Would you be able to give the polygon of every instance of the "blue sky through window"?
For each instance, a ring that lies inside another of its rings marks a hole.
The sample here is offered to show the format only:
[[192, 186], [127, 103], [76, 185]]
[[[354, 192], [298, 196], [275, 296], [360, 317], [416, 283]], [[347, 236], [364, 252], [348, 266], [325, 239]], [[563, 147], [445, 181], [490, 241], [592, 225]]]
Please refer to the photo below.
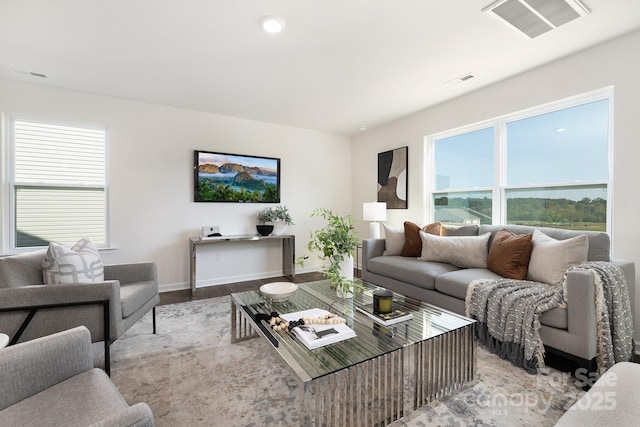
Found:
[[608, 99], [594, 102], [533, 117], [507, 123], [507, 176], [506, 185], [511, 186], [518, 185], [569, 184], [585, 182], [604, 181], [608, 180], [608, 134], [609, 112]]

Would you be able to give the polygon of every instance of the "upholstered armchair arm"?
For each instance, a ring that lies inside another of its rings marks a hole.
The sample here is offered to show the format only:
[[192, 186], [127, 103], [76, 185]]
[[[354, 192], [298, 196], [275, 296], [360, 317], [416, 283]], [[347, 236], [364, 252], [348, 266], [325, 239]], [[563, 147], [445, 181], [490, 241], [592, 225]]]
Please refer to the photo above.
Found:
[[120, 411], [98, 422], [91, 424], [90, 427], [154, 427], [154, 420], [152, 412], [149, 406], [145, 403], [141, 402]]
[[122, 286], [132, 283], [151, 281], [157, 282], [156, 262], [145, 262], [143, 263], [133, 263], [123, 264], [105, 265], [104, 268], [105, 280], [118, 280]]
[[16, 403], [80, 373], [93, 368], [93, 359], [90, 334], [87, 328], [81, 326], [69, 330], [5, 348], [0, 351], [0, 411]]
[[87, 326], [94, 342], [104, 340], [104, 319], [103, 306], [99, 304], [82, 304], [90, 302], [109, 301], [110, 340], [114, 340], [119, 336], [122, 320], [120, 289], [118, 281], [107, 281], [93, 283], [56, 285], [35, 285], [0, 289], [0, 330], [12, 337], [17, 333], [21, 325], [28, 315], [29, 311], [25, 310], [16, 311], [15, 308], [28, 307], [59, 306], [55, 308], [46, 308], [38, 309], [20, 339], [24, 341], [55, 333], [81, 325]]

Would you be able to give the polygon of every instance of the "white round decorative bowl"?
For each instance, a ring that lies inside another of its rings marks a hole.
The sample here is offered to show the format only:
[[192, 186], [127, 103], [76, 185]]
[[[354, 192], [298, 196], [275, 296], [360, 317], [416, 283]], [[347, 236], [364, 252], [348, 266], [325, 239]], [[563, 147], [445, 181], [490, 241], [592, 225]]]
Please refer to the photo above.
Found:
[[294, 283], [288, 282], [273, 282], [266, 284], [262, 285], [259, 289], [262, 294], [273, 301], [284, 301], [290, 296], [298, 289], [298, 285]]

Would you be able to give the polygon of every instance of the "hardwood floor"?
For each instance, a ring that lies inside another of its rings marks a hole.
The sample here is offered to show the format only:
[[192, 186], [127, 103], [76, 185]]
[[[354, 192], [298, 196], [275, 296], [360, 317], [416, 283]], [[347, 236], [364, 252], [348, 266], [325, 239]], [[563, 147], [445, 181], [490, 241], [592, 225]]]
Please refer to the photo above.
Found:
[[[190, 289], [166, 292], [160, 293], [160, 303], [157, 305], [163, 305], [224, 296], [236, 292], [241, 292], [249, 290], [257, 290], [262, 284], [278, 281], [290, 281], [284, 277], [275, 277], [272, 278], [212, 286], [197, 289], [193, 294]], [[320, 280], [324, 280], [324, 274], [320, 272], [296, 274], [293, 283], [301, 283]]]

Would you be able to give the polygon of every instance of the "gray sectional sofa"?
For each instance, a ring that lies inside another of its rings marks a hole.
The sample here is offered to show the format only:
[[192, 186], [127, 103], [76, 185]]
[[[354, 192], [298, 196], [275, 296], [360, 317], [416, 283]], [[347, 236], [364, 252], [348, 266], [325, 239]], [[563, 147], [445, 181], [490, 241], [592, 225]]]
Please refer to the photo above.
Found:
[[[465, 314], [465, 300], [468, 284], [475, 279], [498, 279], [503, 277], [487, 268], [461, 268], [448, 263], [425, 261], [418, 258], [398, 255], [382, 255], [385, 251], [385, 239], [368, 239], [363, 241], [362, 280], [383, 287], [412, 298], [427, 302], [460, 314]], [[540, 334], [547, 350], [576, 361], [582, 366], [591, 370], [595, 370], [596, 346], [596, 326], [593, 277], [588, 271], [571, 271], [567, 276], [567, 308], [555, 308], [544, 313], [540, 317], [541, 327]], [[537, 228], [549, 237], [559, 240], [563, 240], [586, 234], [588, 241], [587, 261], [609, 261], [621, 267], [626, 278], [628, 288], [632, 291], [635, 286], [635, 266], [632, 262], [610, 259], [610, 238], [606, 233], [575, 231], [548, 228]], [[489, 248], [496, 233], [503, 229], [519, 234], [532, 233], [536, 228], [526, 226], [502, 225], [481, 225], [475, 229], [477, 235], [491, 233], [488, 244]]]

